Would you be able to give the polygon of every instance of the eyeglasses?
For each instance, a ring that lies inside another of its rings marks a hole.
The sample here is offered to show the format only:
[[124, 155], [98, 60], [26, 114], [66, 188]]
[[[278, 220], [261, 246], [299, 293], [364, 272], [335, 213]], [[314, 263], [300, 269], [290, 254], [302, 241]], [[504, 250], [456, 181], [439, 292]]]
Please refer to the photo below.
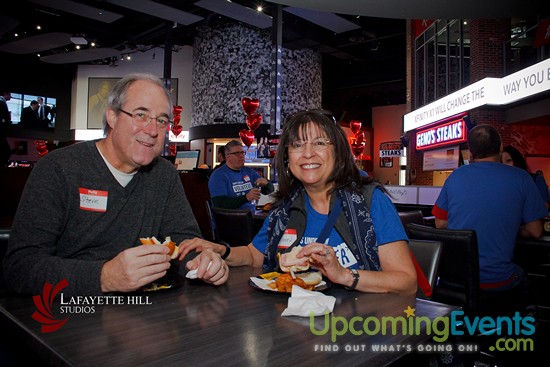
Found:
[[327, 150], [329, 146], [334, 144], [332, 142], [326, 139], [322, 138], [317, 138], [310, 142], [302, 141], [298, 140], [293, 142], [287, 146], [289, 153], [298, 153], [303, 152], [307, 144], [311, 144], [314, 151], [318, 152]]
[[225, 155], [230, 155], [245, 156], [245, 152], [243, 151], [239, 151], [235, 152], [228, 153]]
[[131, 113], [119, 108], [118, 111], [123, 113], [132, 118], [135, 125], [140, 128], [145, 128], [149, 124], [151, 120], [155, 120], [157, 128], [160, 130], [165, 130], [167, 126], [169, 126], [171, 122], [168, 118], [164, 116], [152, 117], [146, 112], [141, 112]]

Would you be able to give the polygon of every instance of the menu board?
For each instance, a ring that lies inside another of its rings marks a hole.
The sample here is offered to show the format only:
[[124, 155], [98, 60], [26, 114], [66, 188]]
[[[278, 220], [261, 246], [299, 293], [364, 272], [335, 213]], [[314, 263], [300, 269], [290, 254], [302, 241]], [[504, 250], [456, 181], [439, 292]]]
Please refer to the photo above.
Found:
[[452, 170], [458, 168], [459, 162], [460, 151], [458, 146], [446, 148], [426, 151], [425, 150], [423, 160], [423, 171], [435, 171]]

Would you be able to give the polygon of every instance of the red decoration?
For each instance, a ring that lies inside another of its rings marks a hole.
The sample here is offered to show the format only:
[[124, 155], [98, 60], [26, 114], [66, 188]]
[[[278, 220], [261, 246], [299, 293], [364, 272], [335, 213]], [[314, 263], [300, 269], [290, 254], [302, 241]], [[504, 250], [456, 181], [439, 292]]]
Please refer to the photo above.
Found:
[[175, 144], [170, 144], [169, 147], [169, 155], [172, 156], [176, 156], [177, 150], [177, 145]]
[[35, 146], [37, 150], [39, 157], [43, 157], [45, 155], [49, 152], [47, 148], [47, 142], [44, 140], [35, 140]]
[[362, 153], [365, 147], [365, 143], [363, 142], [359, 144], [356, 144], [358, 143], [352, 145], [352, 151], [354, 155], [356, 158], [360, 156]]
[[180, 119], [181, 119], [180, 115], [183, 109], [181, 106], [178, 106], [174, 105], [173, 108], [173, 115], [174, 115], [172, 127], [172, 131], [176, 137], [182, 132], [182, 127], [180, 124]]
[[246, 114], [249, 115], [254, 114], [254, 113], [257, 109], [259, 106], [259, 100], [255, 98], [253, 99], [252, 99], [248, 97], [245, 97], [241, 99], [242, 106]]
[[260, 114], [250, 114], [252, 115], [248, 115], [246, 119], [246, 123], [249, 129], [249, 130], [253, 131], [257, 129], [261, 123], [262, 119], [262, 115]]
[[176, 125], [174, 124], [173, 128], [172, 126], [172, 131], [176, 137], [181, 133], [183, 129], [181, 125]]
[[255, 113], [259, 106], [259, 100], [255, 98], [244, 97], [241, 101], [244, 110], [247, 115], [246, 120], [246, 124], [249, 130], [241, 130], [239, 133], [242, 142], [249, 148], [254, 140], [254, 135], [253, 131], [257, 129], [261, 123], [262, 119], [262, 115]]
[[361, 157], [364, 150], [366, 144], [365, 139], [365, 134], [361, 129], [362, 123], [357, 120], [351, 120], [349, 126], [355, 136], [349, 138], [351, 149], [354, 156], [358, 159]]
[[241, 131], [240, 129], [239, 135], [242, 142], [249, 148], [252, 143], [254, 140], [254, 132], [249, 130], [242, 129]]
[[352, 130], [353, 134], [357, 134], [360, 131], [362, 124], [360, 121], [356, 120], [352, 120], [351, 122], [350, 120], [350, 129]]

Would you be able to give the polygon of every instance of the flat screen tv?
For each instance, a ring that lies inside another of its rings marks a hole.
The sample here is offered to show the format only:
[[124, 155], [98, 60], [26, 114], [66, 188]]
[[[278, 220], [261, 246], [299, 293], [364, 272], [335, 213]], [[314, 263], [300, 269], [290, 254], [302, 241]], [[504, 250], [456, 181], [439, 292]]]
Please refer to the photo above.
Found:
[[200, 154], [200, 150], [191, 150], [189, 151], [177, 151], [176, 154], [175, 161], [176, 169], [179, 171], [191, 171], [197, 168], [199, 160]]
[[[39, 98], [42, 98], [45, 106], [43, 119], [38, 126], [25, 126], [32, 128], [38, 127], [39, 128], [55, 128], [56, 120], [57, 98], [49, 96], [45, 96], [28, 94], [16, 93], [11, 93], [11, 99], [7, 103], [11, 116], [12, 126], [22, 126], [21, 121], [21, 117], [23, 113], [23, 109], [30, 106], [32, 101], [38, 101]], [[36, 111], [37, 115], [40, 111]]]
[[453, 170], [459, 167], [459, 161], [460, 151], [459, 146], [454, 146], [440, 149], [430, 150], [424, 152], [423, 163], [423, 171], [436, 171]]

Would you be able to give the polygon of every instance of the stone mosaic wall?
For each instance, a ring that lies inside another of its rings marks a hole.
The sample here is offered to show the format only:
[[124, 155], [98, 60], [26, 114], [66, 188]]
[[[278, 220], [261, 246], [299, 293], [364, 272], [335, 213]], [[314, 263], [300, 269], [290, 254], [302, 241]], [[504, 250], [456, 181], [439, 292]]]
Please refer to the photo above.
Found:
[[[193, 83], [192, 94], [193, 113], [191, 127], [214, 124], [245, 123], [246, 115], [240, 102], [243, 97], [258, 98], [261, 103], [256, 113], [262, 114], [262, 124], [270, 124], [270, 108], [271, 82], [270, 78], [272, 49], [270, 35], [270, 31], [261, 31], [241, 25], [228, 25], [204, 32], [195, 38], [193, 49]], [[281, 96], [282, 103], [281, 118], [298, 110], [310, 108], [321, 108], [322, 85], [321, 80], [321, 57], [318, 52], [311, 50], [291, 50], [283, 49], [282, 55]]]

